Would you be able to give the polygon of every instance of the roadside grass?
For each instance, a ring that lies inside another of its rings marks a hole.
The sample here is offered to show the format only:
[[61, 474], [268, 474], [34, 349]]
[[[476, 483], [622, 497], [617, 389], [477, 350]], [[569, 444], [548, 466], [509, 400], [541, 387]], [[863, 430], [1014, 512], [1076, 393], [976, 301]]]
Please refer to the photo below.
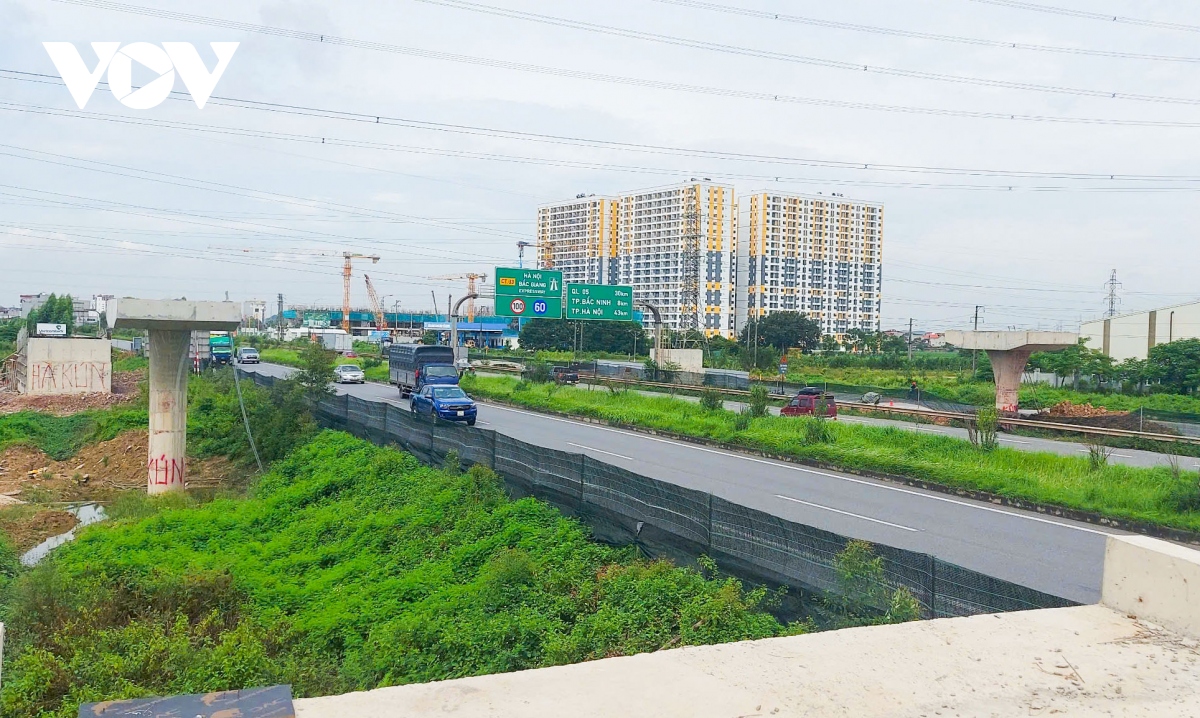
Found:
[[148, 415], [146, 409], [106, 409], [89, 411], [61, 417], [35, 411], [24, 411], [0, 416], [0, 451], [16, 443], [27, 443], [41, 450], [55, 460], [63, 460], [72, 456], [84, 445], [108, 440], [127, 430], [147, 427]]
[[1188, 497], [1200, 493], [1196, 472], [1186, 472], [1177, 479], [1167, 467], [1147, 468], [1112, 465], [1093, 471], [1086, 459], [1001, 448], [986, 452], [958, 438], [922, 434], [893, 427], [877, 427], [830, 422], [828, 441], [812, 441], [816, 433], [806, 426], [815, 420], [769, 416], [750, 420], [725, 409], [705, 409], [697, 403], [666, 397], [650, 397], [638, 393], [529, 384], [508, 377], [470, 376], [463, 379], [464, 388], [479, 398], [501, 399], [531, 408], [550, 410], [600, 419], [613, 423], [656, 429], [798, 458], [819, 461], [843, 468], [899, 475], [963, 488], [981, 490], [1013, 498], [1096, 512], [1107, 516], [1200, 531], [1200, 513]]
[[394, 449], [378, 447], [340, 432], [325, 431], [281, 461], [257, 483], [250, 499], [221, 498], [206, 504], [131, 496], [111, 521], [82, 530], [77, 540], [55, 551], [42, 566], [19, 575], [4, 614], [9, 630], [2, 701], [5, 715], [75, 716], [80, 702], [290, 683], [300, 697], [557, 665], [674, 647], [801, 633], [814, 629], [810, 621], [783, 625], [767, 611], [779, 597], [765, 588], [745, 589], [740, 582], [641, 558], [634, 547], [613, 547], [592, 541], [583, 525], [536, 499], [508, 500], [496, 475], [481, 466], [465, 472], [433, 469]]
[[[817, 385], [828, 383], [860, 386], [864, 388], [907, 389], [911, 380], [916, 380], [922, 391], [940, 399], [978, 406], [986, 406], [994, 402], [995, 384], [990, 381], [972, 381], [968, 372], [932, 369], [884, 369], [853, 367], [826, 367], [795, 365], [786, 377], [789, 382]], [[1200, 414], [1200, 396], [1159, 393], [1140, 395], [1079, 391], [1042, 384], [1026, 384], [1021, 386], [1019, 399], [1023, 407], [1047, 407], [1066, 400], [1076, 404], [1089, 403], [1094, 406], [1120, 411], [1133, 411], [1140, 407], [1150, 410], [1181, 413]]]
[[118, 352], [120, 356], [113, 361], [113, 372], [124, 372], [140, 370], [148, 370], [148, 358], [122, 352]]
[[[365, 366], [367, 357], [361, 356], [353, 358], [339, 357], [335, 360], [335, 365], [344, 364], [354, 364], [364, 369], [364, 373], [368, 381], [388, 382], [389, 378], [388, 366], [385, 361], [377, 365], [368, 367]], [[294, 349], [274, 348], [260, 350], [260, 361], [295, 367], [300, 367], [300, 352]]]

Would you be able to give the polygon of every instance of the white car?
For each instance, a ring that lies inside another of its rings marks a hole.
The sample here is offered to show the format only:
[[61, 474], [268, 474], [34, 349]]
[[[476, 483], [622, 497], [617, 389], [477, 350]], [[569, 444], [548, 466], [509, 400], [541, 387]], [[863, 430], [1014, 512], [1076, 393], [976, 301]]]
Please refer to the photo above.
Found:
[[335, 383], [365, 383], [365, 375], [361, 368], [352, 364], [337, 365], [334, 370]]

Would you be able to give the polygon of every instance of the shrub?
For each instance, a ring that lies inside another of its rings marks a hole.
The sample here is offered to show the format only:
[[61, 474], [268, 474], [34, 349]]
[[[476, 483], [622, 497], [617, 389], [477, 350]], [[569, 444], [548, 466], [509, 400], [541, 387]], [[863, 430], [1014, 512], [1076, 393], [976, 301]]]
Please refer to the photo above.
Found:
[[734, 429], [738, 432], [746, 431], [750, 427], [752, 418], [748, 409], [736, 414], [734, 422]]
[[1108, 460], [1114, 450], [1103, 443], [1101, 438], [1095, 437], [1089, 439], [1084, 443], [1087, 449], [1089, 466], [1092, 471], [1099, 471], [1105, 468], [1108, 464]]
[[723, 409], [724, 405], [723, 398], [720, 392], [715, 389], [707, 388], [702, 391], [700, 398], [700, 405], [706, 409], [711, 410]]
[[536, 383], [545, 383], [550, 382], [552, 378], [550, 367], [547, 363], [541, 362], [529, 362], [526, 366], [522, 374], [522, 379]]
[[769, 402], [769, 391], [765, 385], [757, 384], [751, 387], [749, 396], [748, 407], [751, 417], [756, 418], [765, 417], [768, 413], [767, 409]]
[[362, 357], [361, 362], [362, 366], [365, 370], [379, 366], [383, 363], [381, 359], [374, 356], [369, 355]]
[[985, 451], [993, 451], [998, 445], [999, 412], [993, 407], [982, 407], [977, 411], [974, 423], [968, 422], [968, 435], [973, 444]]
[[806, 444], [820, 444], [831, 443], [835, 440], [832, 428], [826, 419], [815, 416], [802, 418], [804, 439]]

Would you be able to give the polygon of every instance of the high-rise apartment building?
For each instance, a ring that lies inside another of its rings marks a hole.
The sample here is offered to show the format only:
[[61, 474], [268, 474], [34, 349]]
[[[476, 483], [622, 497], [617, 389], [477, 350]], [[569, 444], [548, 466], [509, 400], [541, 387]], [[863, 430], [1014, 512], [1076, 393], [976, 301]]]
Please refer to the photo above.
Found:
[[564, 281], [632, 285], [636, 300], [655, 304], [669, 329], [699, 329], [707, 335], [736, 336], [750, 319], [781, 310], [802, 312], [819, 322], [824, 333], [842, 337], [851, 329], [879, 330], [883, 206], [834, 196], [757, 192], [735, 199], [733, 187], [707, 182], [692, 182], [605, 197], [590, 195], [538, 208], [539, 266], [563, 271]]
[[735, 324], [739, 329], [751, 319], [781, 310], [802, 312], [819, 322], [823, 333], [843, 338], [850, 329], [880, 330], [882, 233], [883, 208], [880, 204], [844, 199], [839, 196], [786, 194], [777, 192], [754, 192], [739, 199]]
[[666, 327], [674, 329], [697, 329], [708, 335], [733, 336], [733, 273], [735, 216], [734, 188], [705, 181], [688, 183], [633, 192], [613, 197], [581, 196], [569, 201], [541, 206], [538, 211], [539, 266], [564, 272], [564, 281], [632, 285], [635, 298], [657, 306]]
[[581, 196], [572, 201], [541, 206], [538, 210], [537, 233], [538, 266], [562, 271], [565, 283], [617, 284], [618, 262], [617, 258], [618, 240], [618, 201], [612, 197]]

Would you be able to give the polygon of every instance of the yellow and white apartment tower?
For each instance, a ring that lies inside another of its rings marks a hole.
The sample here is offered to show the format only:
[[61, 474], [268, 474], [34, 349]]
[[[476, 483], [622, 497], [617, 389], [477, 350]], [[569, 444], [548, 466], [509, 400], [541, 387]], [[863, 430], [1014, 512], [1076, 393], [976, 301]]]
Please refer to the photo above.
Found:
[[636, 300], [655, 304], [662, 316], [664, 325], [672, 329], [697, 329], [708, 335], [734, 336], [735, 197], [733, 187], [705, 182], [693, 182], [632, 192], [613, 197], [579, 196], [574, 200], [541, 206], [538, 213], [539, 266], [564, 271], [564, 282], [586, 282], [632, 286]]
[[780, 310], [802, 312], [819, 322], [823, 333], [837, 336], [840, 341], [850, 329], [880, 330], [880, 307], [883, 205], [846, 199], [837, 196], [786, 194], [775, 192], [754, 192], [740, 198], [738, 209], [735, 329], [739, 331], [752, 319]]

